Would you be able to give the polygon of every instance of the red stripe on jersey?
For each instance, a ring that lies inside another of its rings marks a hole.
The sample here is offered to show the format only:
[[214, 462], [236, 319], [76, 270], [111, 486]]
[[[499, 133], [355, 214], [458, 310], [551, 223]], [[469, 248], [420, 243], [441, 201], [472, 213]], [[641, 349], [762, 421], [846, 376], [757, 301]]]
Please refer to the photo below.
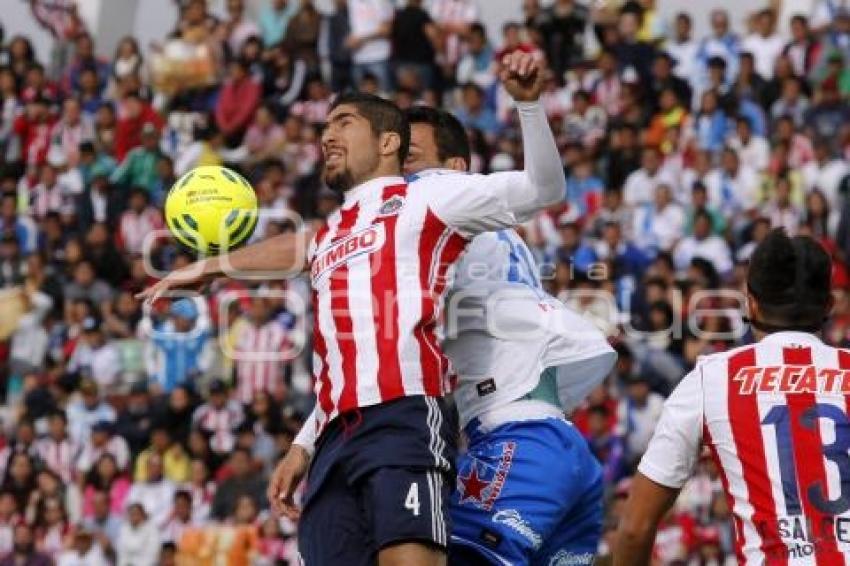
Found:
[[[804, 515], [808, 520], [809, 529], [814, 531], [809, 533], [809, 540], [817, 540], [814, 553], [816, 564], [823, 565], [844, 564], [843, 555], [836, 549], [834, 527], [825, 531], [824, 525], [834, 525], [829, 516], [821, 512], [812, 502], [809, 496], [810, 490], [820, 488], [824, 494], [828, 493], [819, 423], [819, 418], [814, 420], [815, 426], [809, 429], [802, 425], [802, 417], [805, 412], [815, 407], [817, 400], [815, 393], [794, 393], [785, 395], [788, 405], [797, 482]], [[789, 365], [812, 365], [811, 347], [784, 347], [783, 352], [783, 362]]]
[[[324, 416], [324, 422], [317, 423], [317, 427], [326, 423], [333, 408], [333, 403], [330, 397], [331, 387], [327, 354], [327, 346], [320, 330], [318, 319], [316, 316], [313, 331], [313, 346], [314, 352], [321, 361], [321, 369], [318, 376], [317, 381], [319, 385], [317, 400]], [[329, 228], [326, 223], [316, 234], [315, 239], [314, 248], [318, 249], [320, 245], [329, 232]], [[313, 313], [318, 313], [318, 295], [315, 289], [311, 292], [312, 300], [312, 309]]]
[[442, 362], [440, 349], [436, 347], [434, 332], [436, 324], [436, 305], [431, 283], [429, 279], [431, 264], [438, 244], [446, 229], [446, 225], [435, 215], [427, 209], [419, 242], [419, 270], [420, 286], [422, 294], [420, 321], [414, 331], [420, 350], [420, 363], [423, 379], [423, 386], [427, 395], [439, 395], [440, 384], [442, 380], [441, 372]]
[[[703, 435], [704, 443], [709, 447], [712, 458], [719, 473], [723, 489], [727, 499], [728, 509], [734, 510], [734, 499], [731, 493], [727, 476], [724, 468], [721, 462], [715, 445], [712, 439], [709, 428], [704, 421], [703, 428]], [[737, 560], [739, 564], [745, 564], [745, 557], [743, 553], [744, 539], [743, 523], [741, 517], [737, 514], [733, 514], [735, 530], [735, 549]]]
[[[329, 287], [331, 295], [330, 305], [335, 328], [336, 339], [340, 352], [343, 380], [343, 386], [336, 409], [341, 413], [358, 407], [357, 392], [357, 378], [356, 369], [357, 349], [353, 329], [353, 323], [350, 312], [349, 298], [348, 269], [347, 263], [343, 263], [330, 273]], [[359, 203], [348, 209], [341, 209], [341, 218], [332, 242], [340, 240], [348, 236], [356, 222], [359, 211]]]
[[[437, 297], [441, 296], [445, 289], [448, 283], [448, 272], [452, 265], [456, 262], [460, 255], [466, 248], [468, 241], [456, 232], [452, 232], [449, 236], [447, 241], [441, 253], [437, 272], [433, 286], [433, 294]], [[440, 375], [445, 376], [448, 371], [448, 361], [441, 349], [437, 348], [437, 342], [436, 333], [432, 331], [429, 335], [434, 347], [440, 352]], [[429, 393], [433, 395], [441, 395], [445, 393], [443, 390], [438, 393]]]
[[[839, 368], [843, 370], [850, 369], [850, 351], [842, 350], [837, 350], [838, 354], [838, 358]], [[846, 405], [845, 410], [847, 415], [850, 416], [850, 395], [845, 395], [845, 403]]]
[[[378, 365], [377, 376], [381, 401], [388, 401], [403, 396], [404, 392], [399, 357], [398, 341], [400, 337], [399, 325], [398, 290], [395, 258], [391, 258], [381, 254], [371, 254], [371, 273], [372, 295]], [[395, 250], [396, 244], [395, 232], [398, 214], [392, 214], [376, 219], [384, 222], [385, 242], [385, 250]], [[407, 185], [394, 185], [385, 187], [382, 194], [383, 202], [394, 196], [404, 195], [407, 191]], [[386, 295], [382, 297], [378, 296], [382, 291]]]
[[[333, 403], [330, 397], [331, 385], [329, 374], [329, 367], [327, 357], [327, 346], [320, 330], [317, 316], [314, 324], [313, 333], [313, 345], [314, 351], [321, 361], [321, 369], [319, 373], [318, 380], [319, 386], [318, 391], [317, 400], [324, 416], [324, 422], [316, 424], [324, 425], [328, 420], [333, 408]], [[314, 313], [318, 313], [318, 296], [315, 290], [312, 293], [312, 308]]]
[[[743, 478], [747, 488], [749, 500], [755, 509], [751, 519], [762, 539], [760, 547], [768, 563], [779, 565], [787, 564], [787, 548], [779, 536], [775, 504], [771, 489], [771, 478], [766, 461], [764, 440], [762, 434], [757, 395], [751, 394], [741, 394], [740, 389], [732, 380], [742, 368], [756, 366], [755, 347], [749, 347], [731, 356], [728, 361], [728, 411], [730, 424], [737, 455], [741, 463]], [[738, 547], [735, 552], [740, 555], [744, 549]], [[742, 535], [739, 542], [745, 542]]]
[[317, 232], [315, 236], [315, 241], [314, 245], [317, 250], [322, 242], [329, 232], [329, 227], [326, 222]]

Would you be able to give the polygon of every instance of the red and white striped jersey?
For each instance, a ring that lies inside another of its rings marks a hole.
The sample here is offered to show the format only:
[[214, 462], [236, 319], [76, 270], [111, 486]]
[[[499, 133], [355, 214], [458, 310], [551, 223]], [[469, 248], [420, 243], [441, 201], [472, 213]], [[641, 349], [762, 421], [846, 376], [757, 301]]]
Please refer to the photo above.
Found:
[[70, 482], [74, 480], [75, 476], [75, 461], [79, 452], [79, 445], [68, 437], [58, 441], [51, 437], [47, 436], [36, 441], [36, 448], [39, 456], [47, 468], [59, 475], [63, 482]]
[[737, 557], [741, 564], [800, 565], [850, 565], [850, 352], [826, 346], [814, 335], [798, 332], [777, 332], [752, 345], [702, 358], [668, 399], [661, 421], [638, 470], [658, 484], [680, 489], [689, 476], [697, 460], [701, 441], [711, 449], [733, 512]]
[[234, 346], [237, 354], [236, 369], [236, 396], [243, 405], [252, 403], [256, 394], [260, 392], [274, 393], [283, 387], [284, 354], [291, 349], [286, 331], [278, 321], [272, 320], [260, 326], [251, 323], [241, 326]]
[[213, 451], [219, 454], [229, 453], [236, 445], [236, 436], [235, 432], [245, 419], [242, 407], [237, 401], [230, 399], [223, 407], [217, 408], [210, 403], [204, 403], [195, 410], [192, 417], [193, 426], [201, 429], [211, 435], [210, 446]]
[[401, 177], [376, 178], [347, 191], [343, 205], [330, 217], [327, 226], [315, 235], [308, 255], [313, 291], [314, 329], [314, 374], [316, 381], [317, 408], [316, 421], [319, 430], [339, 413], [412, 395], [441, 396], [447, 392], [447, 362], [439, 347], [436, 332], [443, 296], [451, 277], [452, 268], [474, 234], [514, 225], [541, 206], [525, 172], [511, 172], [482, 176], [448, 172], [419, 179], [409, 187]]

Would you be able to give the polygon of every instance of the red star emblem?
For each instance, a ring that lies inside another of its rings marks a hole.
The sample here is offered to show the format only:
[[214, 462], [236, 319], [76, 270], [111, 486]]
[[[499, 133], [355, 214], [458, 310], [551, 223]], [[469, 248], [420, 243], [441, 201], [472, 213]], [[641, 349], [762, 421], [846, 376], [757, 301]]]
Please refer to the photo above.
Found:
[[483, 503], [482, 491], [488, 487], [491, 482], [487, 481], [483, 481], [479, 478], [476, 467], [472, 465], [469, 475], [466, 477], [460, 476], [459, 480], [463, 487], [463, 493], [460, 504], [469, 499], [476, 500]]

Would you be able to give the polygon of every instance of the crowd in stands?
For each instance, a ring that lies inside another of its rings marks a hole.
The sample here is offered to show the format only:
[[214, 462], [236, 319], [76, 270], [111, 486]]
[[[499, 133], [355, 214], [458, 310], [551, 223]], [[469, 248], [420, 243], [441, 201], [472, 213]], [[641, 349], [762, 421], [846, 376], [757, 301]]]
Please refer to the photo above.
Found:
[[[497, 83], [498, 60], [514, 49], [532, 53], [547, 62], [543, 102], [562, 154], [565, 172], [564, 202], [519, 228], [535, 255], [548, 290], [599, 324], [620, 353], [614, 372], [572, 417], [604, 467], [607, 515], [600, 556], [607, 557], [629, 481], [655, 427], [665, 397], [699, 357], [752, 339], [740, 318], [742, 281], [753, 248], [773, 226], [816, 238], [833, 254], [836, 308], [824, 334], [836, 346], [850, 343], [847, 257], [850, 252], [850, 6], [839, 0], [812, 0], [805, 12], [787, 14], [776, 1], [736, 22], [721, 6], [711, 11], [702, 37], [687, 12], [663, 19], [655, 0], [523, 0], [523, 18], [496, 30], [484, 28], [476, 0], [335, 0], [332, 13], [320, 12], [310, 0], [226, 0], [224, 12], [214, 13], [204, 0], [182, 0], [174, 27], [149, 47], [127, 36], [112, 54], [104, 53], [75, 12], [73, 1], [33, 4], [34, 16], [59, 38], [50, 61], [38, 59], [29, 38], [9, 32], [0, 41], [0, 421], [0, 565], [102, 565], [209, 564], [222, 555], [229, 566], [296, 564], [296, 524], [269, 515], [264, 482], [311, 407], [309, 280], [305, 277], [256, 283], [225, 280], [212, 283], [203, 296], [189, 296], [146, 307], [133, 294], [194, 258], [163, 231], [162, 202], [174, 180], [197, 165], [223, 164], [241, 171], [253, 185], [264, 211], [253, 240], [322, 223], [340, 198], [320, 183], [319, 133], [335, 93], [350, 88], [386, 95], [403, 108], [422, 103], [450, 109], [469, 130], [475, 173], [522, 168], [522, 145], [511, 100]], [[716, 467], [707, 453], [660, 530], [654, 553], [658, 564], [732, 565], [734, 533]]]

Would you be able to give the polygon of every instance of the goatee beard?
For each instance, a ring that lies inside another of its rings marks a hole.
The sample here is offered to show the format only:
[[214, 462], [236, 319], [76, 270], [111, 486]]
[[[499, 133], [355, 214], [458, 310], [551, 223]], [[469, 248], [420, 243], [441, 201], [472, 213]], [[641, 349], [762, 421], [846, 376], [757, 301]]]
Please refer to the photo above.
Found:
[[354, 186], [354, 180], [350, 170], [347, 169], [338, 175], [331, 175], [325, 174], [324, 179], [327, 186], [333, 191], [340, 194], [346, 192]]

